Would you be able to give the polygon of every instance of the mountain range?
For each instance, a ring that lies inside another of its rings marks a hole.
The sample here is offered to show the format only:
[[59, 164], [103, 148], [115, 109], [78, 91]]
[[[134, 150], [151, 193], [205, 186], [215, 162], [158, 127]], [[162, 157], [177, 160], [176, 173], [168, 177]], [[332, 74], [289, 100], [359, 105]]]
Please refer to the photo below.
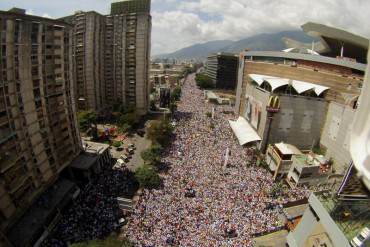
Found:
[[283, 31], [275, 33], [264, 33], [256, 35], [243, 39], [237, 41], [225, 40], [210, 41], [205, 43], [192, 45], [193, 46], [186, 47], [172, 53], [156, 55], [152, 58], [157, 58], [161, 59], [165, 58], [184, 59], [189, 59], [202, 60], [206, 58], [209, 54], [219, 52], [223, 52], [238, 53], [246, 49], [251, 50], [256, 50], [277, 51], [282, 50], [287, 48], [283, 42], [283, 38], [287, 38], [299, 41], [305, 43], [309, 43], [315, 40], [313, 37], [309, 36], [302, 31]]

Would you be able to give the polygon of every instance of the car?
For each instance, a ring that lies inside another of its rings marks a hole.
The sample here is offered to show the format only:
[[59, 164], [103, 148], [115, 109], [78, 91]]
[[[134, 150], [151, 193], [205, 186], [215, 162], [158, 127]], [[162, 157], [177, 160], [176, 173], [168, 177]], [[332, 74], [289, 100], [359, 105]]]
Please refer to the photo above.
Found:
[[128, 148], [131, 148], [135, 150], [136, 148], [134, 144], [130, 143], [128, 146]]
[[121, 154], [120, 159], [127, 163], [129, 161], [129, 157], [125, 156], [127, 155], [122, 155]]
[[145, 135], [145, 131], [141, 129], [142, 130], [138, 130], [137, 133], [140, 137], [144, 137]]
[[127, 220], [124, 218], [120, 218], [118, 221], [118, 226], [121, 227], [127, 224]]
[[134, 149], [132, 148], [127, 148], [128, 155], [129, 154], [134, 154]]
[[119, 158], [120, 159], [117, 159], [116, 165], [117, 165], [121, 166], [125, 164], [125, 161], [123, 159]]
[[362, 229], [362, 230], [357, 236], [352, 239], [351, 244], [354, 247], [365, 247], [370, 246], [370, 229], [367, 227], [366, 227]]

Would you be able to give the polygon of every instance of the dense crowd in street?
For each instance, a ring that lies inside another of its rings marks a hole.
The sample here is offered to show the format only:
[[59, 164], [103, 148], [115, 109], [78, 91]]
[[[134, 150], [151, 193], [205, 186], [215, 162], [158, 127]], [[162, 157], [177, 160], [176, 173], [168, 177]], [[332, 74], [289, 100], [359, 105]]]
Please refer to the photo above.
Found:
[[[163, 158], [163, 162], [170, 164], [171, 168], [167, 173], [162, 175], [164, 187], [158, 190], [144, 190], [127, 225], [125, 235], [138, 246], [250, 246], [252, 242], [252, 236], [261, 232], [272, 231], [279, 228], [282, 224], [278, 216], [282, 204], [307, 197], [309, 192], [300, 189], [284, 191], [280, 196], [276, 197], [271, 196], [272, 177], [265, 169], [255, 166], [256, 157], [254, 149], [241, 147], [236, 140], [226, 120], [235, 118], [231, 106], [217, 106], [214, 119], [206, 116], [206, 112], [211, 112], [213, 105], [205, 102], [202, 91], [195, 86], [194, 76], [190, 75], [182, 90], [182, 99], [178, 106], [178, 112], [174, 115], [177, 122], [175, 133], [175, 139]], [[228, 165], [224, 166], [226, 149], [229, 153]]]
[[60, 221], [48, 239], [43, 242], [43, 246], [66, 246], [70, 243], [80, 242], [100, 238], [105, 238], [114, 231], [119, 230], [118, 224], [118, 220], [121, 215], [121, 211], [118, 206], [117, 197], [132, 197], [136, 190], [138, 185], [134, 182], [133, 173], [126, 169], [118, 170], [113, 170], [107, 167], [103, 172], [93, 179], [73, 202], [73, 204], [63, 213]]

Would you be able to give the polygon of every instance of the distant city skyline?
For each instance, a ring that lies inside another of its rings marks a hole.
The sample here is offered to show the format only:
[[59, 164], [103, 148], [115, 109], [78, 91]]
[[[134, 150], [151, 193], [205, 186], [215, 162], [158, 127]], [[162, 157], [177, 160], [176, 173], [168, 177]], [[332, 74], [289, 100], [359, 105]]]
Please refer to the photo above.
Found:
[[[300, 29], [300, 25], [310, 21], [317, 22], [327, 25], [341, 28], [353, 33], [367, 37], [370, 37], [370, 29], [363, 27], [362, 23], [366, 23], [368, 18], [367, 11], [370, 7], [370, 2], [365, 0], [344, 1], [324, 0], [313, 0], [309, 1], [295, 0], [268, 1], [264, 0], [257, 1], [247, 0], [152, 0], [153, 29], [152, 34], [152, 55], [171, 52], [196, 43], [201, 43], [213, 40], [222, 40], [227, 39], [236, 40], [261, 33]], [[72, 14], [78, 10], [93, 10], [103, 14], [108, 14], [111, 0], [77, 0], [73, 1], [21, 0], [1, 0], [0, 5], [0, 10], [6, 10], [14, 6], [26, 9], [27, 13], [46, 17], [57, 18]]]

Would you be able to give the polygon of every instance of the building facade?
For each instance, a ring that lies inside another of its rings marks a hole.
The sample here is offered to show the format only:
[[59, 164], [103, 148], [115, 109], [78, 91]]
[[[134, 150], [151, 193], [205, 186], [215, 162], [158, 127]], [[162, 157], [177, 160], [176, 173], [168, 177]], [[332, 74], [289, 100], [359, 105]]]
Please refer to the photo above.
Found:
[[105, 99], [104, 66], [104, 52], [103, 48], [105, 42], [104, 38], [105, 30], [105, 20], [104, 16], [93, 11], [87, 12], [80, 11], [71, 16], [62, 19], [74, 26], [73, 30], [72, 43], [74, 78], [75, 82], [74, 84], [76, 95], [77, 108], [80, 110], [92, 109], [98, 111], [104, 109], [106, 104]]
[[368, 228], [370, 223], [370, 212], [368, 191], [365, 186], [361, 183], [357, 175], [355, 168], [351, 165], [348, 170], [339, 189], [335, 194], [330, 191], [325, 191], [312, 193], [308, 200], [309, 206], [306, 210], [300, 222], [294, 230], [289, 233], [286, 240], [287, 246], [292, 247], [325, 246], [341, 247], [368, 246], [370, 242], [369, 238], [364, 238], [358, 237], [364, 229]]
[[207, 68], [205, 74], [209, 76], [213, 80], [215, 88], [230, 89], [235, 90], [237, 82], [238, 64], [238, 56], [234, 54], [224, 53], [211, 54], [213, 55], [208, 56], [207, 61]]
[[57, 179], [59, 174], [81, 150], [80, 139], [76, 122], [73, 83], [72, 58], [72, 27], [63, 22], [39, 17], [26, 15], [24, 10], [17, 9], [9, 11], [0, 11], [0, 22], [1, 30], [0, 34], [1, 46], [0, 54], [1, 60], [0, 87], [0, 190], [0, 228], [4, 233], [14, 222], [31, 204], [35, 198], [39, 195]]
[[[281, 141], [295, 145], [298, 149], [307, 150], [319, 146], [326, 151], [326, 157], [336, 159], [333, 166], [337, 172], [343, 172], [346, 168], [342, 168], [350, 161], [341, 158], [347, 151], [344, 141], [349, 138], [351, 114], [355, 111], [357, 99], [361, 91], [366, 65], [357, 62], [317, 55], [285, 52], [273, 52], [249, 51], [243, 53], [239, 69], [236, 106], [235, 111], [238, 115], [247, 119], [250, 124], [262, 140], [258, 146], [264, 151], [268, 144], [277, 143]], [[271, 107], [272, 100], [278, 102], [275, 107]], [[341, 156], [335, 156], [339, 152], [343, 152]]]
[[117, 104], [122, 104], [136, 109], [138, 114], [142, 115], [147, 112], [149, 104], [149, 77], [150, 55], [151, 26], [150, 5], [150, 0], [128, 0], [111, 3], [111, 14], [105, 16], [95, 12], [78, 12], [74, 15], [62, 19], [69, 22], [74, 25], [74, 68], [76, 75], [76, 84], [77, 92], [76, 99], [80, 110], [92, 109], [98, 111], [108, 109]]

